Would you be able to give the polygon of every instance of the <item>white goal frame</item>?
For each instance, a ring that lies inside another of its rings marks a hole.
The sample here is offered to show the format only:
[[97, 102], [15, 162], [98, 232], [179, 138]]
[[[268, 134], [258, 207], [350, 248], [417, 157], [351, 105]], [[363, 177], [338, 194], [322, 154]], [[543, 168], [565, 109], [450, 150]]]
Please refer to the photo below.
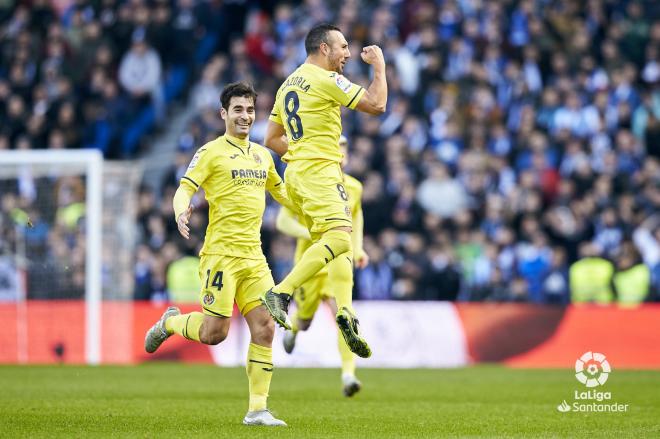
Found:
[[85, 170], [86, 184], [86, 223], [85, 288], [85, 357], [87, 364], [96, 365], [101, 362], [101, 308], [102, 292], [101, 285], [102, 199], [102, 189], [103, 155], [97, 150], [0, 150], [0, 166], [9, 165], [53, 165], [65, 167], [74, 164]]

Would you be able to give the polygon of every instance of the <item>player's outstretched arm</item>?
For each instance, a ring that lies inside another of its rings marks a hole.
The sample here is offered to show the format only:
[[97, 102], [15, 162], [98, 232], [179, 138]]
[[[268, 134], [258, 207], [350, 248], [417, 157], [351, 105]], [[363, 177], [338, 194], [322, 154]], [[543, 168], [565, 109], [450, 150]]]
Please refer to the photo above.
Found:
[[186, 181], [182, 181], [182, 182], [177, 189], [173, 198], [173, 204], [177, 226], [180, 233], [185, 239], [189, 239], [189, 235], [190, 231], [188, 225], [189, 220], [192, 213], [192, 208], [191, 201], [193, 196], [197, 189], [188, 184]]
[[266, 134], [264, 141], [265, 145], [276, 153], [280, 156], [283, 156], [288, 150], [288, 143], [286, 137], [286, 133], [284, 127], [273, 120], [269, 120], [267, 126]]
[[276, 221], [276, 229], [282, 233], [295, 238], [311, 240], [310, 234], [307, 228], [298, 221], [296, 215], [289, 209], [282, 207], [279, 212]]
[[381, 48], [375, 45], [364, 47], [361, 53], [361, 57], [365, 63], [372, 65], [374, 68], [374, 78], [366, 91], [362, 96], [356, 107], [357, 110], [363, 112], [374, 115], [379, 115], [385, 113], [387, 102], [387, 92], [386, 71], [384, 58]]

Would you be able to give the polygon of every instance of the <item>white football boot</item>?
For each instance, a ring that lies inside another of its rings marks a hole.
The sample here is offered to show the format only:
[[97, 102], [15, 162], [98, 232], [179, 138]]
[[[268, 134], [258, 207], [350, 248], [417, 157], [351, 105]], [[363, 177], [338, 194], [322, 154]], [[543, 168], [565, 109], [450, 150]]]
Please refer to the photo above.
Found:
[[243, 420], [243, 424], [248, 425], [275, 426], [287, 426], [287, 424], [283, 421], [274, 417], [268, 409], [256, 411], [248, 411], [246, 415]]
[[362, 385], [360, 381], [353, 375], [342, 375], [343, 391], [344, 396], [351, 397], [355, 394], [361, 390]]
[[165, 322], [168, 317], [182, 314], [181, 313], [178, 307], [168, 307], [159, 320], [148, 331], [145, 337], [145, 351], [149, 353], [154, 353], [165, 340], [170, 337], [165, 328]]

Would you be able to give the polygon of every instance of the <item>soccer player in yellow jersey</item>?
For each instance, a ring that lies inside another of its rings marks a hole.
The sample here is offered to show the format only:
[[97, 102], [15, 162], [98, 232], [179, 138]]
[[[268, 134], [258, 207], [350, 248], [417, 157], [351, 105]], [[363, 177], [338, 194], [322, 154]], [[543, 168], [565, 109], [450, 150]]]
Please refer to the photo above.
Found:
[[[292, 330], [286, 332], [283, 341], [285, 351], [290, 354], [294, 349], [297, 335], [299, 331], [306, 331], [309, 327], [321, 301], [325, 301], [336, 315], [338, 310], [333, 295], [333, 287], [327, 283], [328, 271], [324, 268], [318, 272], [295, 291], [293, 297], [297, 305], [297, 311], [292, 317]], [[350, 175], [344, 174], [344, 183], [353, 220], [352, 240], [355, 258], [354, 262], [356, 267], [363, 268], [368, 265], [369, 259], [362, 246], [363, 234], [363, 217], [361, 204], [362, 184]], [[299, 223], [296, 214], [285, 207], [280, 210], [277, 219], [277, 229], [286, 234], [298, 238], [295, 259], [296, 263], [308, 247], [312, 244], [309, 232], [306, 227]], [[355, 375], [355, 356], [348, 347], [343, 337], [338, 337], [338, 344], [342, 364], [342, 382], [344, 395], [350, 397], [361, 389], [361, 383]], [[342, 164], [346, 163], [347, 145], [347, 138], [341, 135], [339, 143], [344, 157]]]
[[313, 242], [284, 280], [264, 294], [263, 301], [275, 321], [286, 329], [291, 329], [291, 321], [287, 313], [292, 292], [328, 264], [328, 282], [331, 286], [339, 309], [335, 319], [348, 347], [360, 357], [370, 357], [371, 351], [366, 341], [360, 335], [351, 300], [353, 257], [351, 238], [352, 220], [340, 164], [342, 156], [338, 144], [342, 129], [340, 113], [341, 106], [376, 115], [385, 112], [387, 97], [384, 59], [381, 49], [376, 46], [365, 47], [361, 54], [363, 61], [373, 66], [374, 74], [372, 82], [367, 89], [352, 83], [342, 75], [344, 65], [350, 57], [347, 41], [339, 29], [333, 25], [321, 24], [312, 28], [306, 37], [305, 44], [307, 60], [293, 72], [279, 88], [267, 128], [265, 144], [280, 155], [288, 165], [285, 173], [288, 195], [302, 213], [301, 218], [308, 229]]
[[260, 300], [263, 291], [273, 286], [274, 282], [261, 248], [260, 231], [265, 204], [266, 189], [281, 204], [296, 209], [288, 201], [285, 186], [276, 171], [270, 152], [264, 147], [249, 140], [249, 131], [255, 119], [256, 94], [252, 86], [240, 82], [227, 85], [222, 92], [220, 114], [226, 125], [226, 133], [198, 149], [182, 179], [173, 200], [176, 221], [180, 234], [188, 240], [190, 234], [188, 223], [192, 210], [190, 202], [195, 192], [202, 186], [209, 205], [209, 223], [201, 253], [199, 272], [203, 287], [200, 296], [202, 311], [182, 315], [177, 307], [170, 307], [148, 332], [145, 339], [145, 350], [152, 354], [170, 335], [177, 334], [190, 340], [212, 345], [222, 342], [227, 337], [234, 300], [245, 318], [251, 334], [246, 367], [249, 384], [249, 410], [242, 423], [250, 425], [285, 426], [284, 422], [272, 416], [267, 407], [267, 399], [273, 368], [272, 358], [273, 322]]

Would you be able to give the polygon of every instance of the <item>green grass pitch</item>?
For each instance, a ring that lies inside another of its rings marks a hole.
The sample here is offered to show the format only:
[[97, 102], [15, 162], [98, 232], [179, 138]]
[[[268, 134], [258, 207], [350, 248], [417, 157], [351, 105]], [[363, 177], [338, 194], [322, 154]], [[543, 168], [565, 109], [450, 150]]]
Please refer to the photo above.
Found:
[[350, 400], [341, 395], [338, 370], [328, 369], [276, 369], [271, 389], [270, 408], [290, 425], [286, 428], [248, 427], [241, 424], [247, 405], [247, 380], [243, 369], [166, 363], [130, 367], [0, 366], [0, 437], [48, 437], [75, 438], [94, 437], [185, 438], [189, 437], [230, 438], [394, 438], [417, 437], [429, 438], [452, 437], [637, 437], [660, 437], [660, 371], [613, 371], [602, 390], [611, 392], [613, 401], [630, 404], [628, 413], [560, 413], [556, 408], [565, 398], [570, 404], [579, 385], [571, 370], [518, 370], [492, 366], [442, 370], [358, 370], [364, 385], [363, 391]]

